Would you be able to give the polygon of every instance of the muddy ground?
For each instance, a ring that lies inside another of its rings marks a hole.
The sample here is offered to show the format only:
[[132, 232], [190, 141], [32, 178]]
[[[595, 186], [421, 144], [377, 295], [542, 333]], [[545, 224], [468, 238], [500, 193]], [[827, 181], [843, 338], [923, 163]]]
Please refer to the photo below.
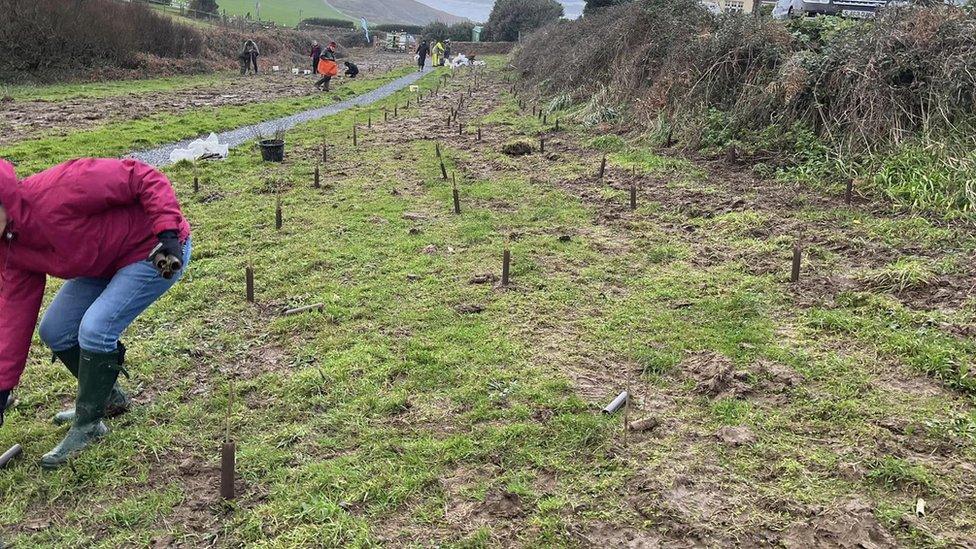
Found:
[[[209, 82], [197, 84], [190, 87], [157, 92], [136, 93], [94, 98], [81, 97], [54, 101], [24, 99], [0, 101], [0, 147], [39, 137], [63, 135], [104, 125], [116, 121], [141, 119], [164, 113], [177, 113], [198, 109], [234, 106], [274, 101], [279, 99], [307, 97], [323, 93], [312, 86], [317, 79], [312, 75], [293, 75], [291, 64], [281, 64], [277, 73], [271, 70], [276, 61], [261, 59], [259, 63], [259, 74], [244, 76], [233, 73], [222, 74], [216, 83]], [[364, 50], [351, 50], [346, 58], [355, 62], [365, 76], [412, 64], [413, 56], [368, 49]], [[342, 78], [333, 81], [341, 86]], [[309, 68], [302, 64], [301, 69]]]
[[[902, 545], [905, 531], [921, 527], [953, 545], [976, 546], [966, 509], [976, 504], [976, 475], [971, 474], [934, 506], [945, 505], [925, 521], [908, 514], [895, 526], [882, 524], [875, 512], [875, 499], [886, 490], [871, 490], [858, 483], [866, 476], [864, 460], [845, 461], [823, 474], [851, 480], [851, 490], [826, 507], [788, 494], [757, 496], [757, 486], [775, 486], [782, 470], [736, 471], [725, 462], [724, 449], [752, 448], [760, 437], [743, 425], [712, 430], [689, 418], [688, 411], [730, 398], [742, 399], [759, 411], [789, 408], [797, 394], [828, 392], [814, 383], [800, 391], [806, 380], [789, 367], [764, 359], [739, 367], [720, 354], [705, 352], [685, 356], [663, 384], [645, 383], [639, 365], [599, 353], [567, 351], [567, 343], [586, 337], [577, 318], [524, 318], [514, 331], [531, 344], [533, 363], [548, 364], [573, 380], [579, 395], [592, 404], [603, 403], [607, 388], [618, 384], [621, 364], [634, 381], [633, 417], [654, 417], [657, 426], [614, 441], [612, 452], [635, 469], [624, 493], [613, 494], [626, 513], [594, 521], [592, 509], [565, 507], [570, 534], [579, 545], [591, 547], [711, 547], [752, 546], [882, 548]], [[469, 160], [458, 160], [458, 169], [472, 179], [504, 179], [514, 171], [574, 195], [593, 212], [596, 226], [553, 237], [585, 240], [609, 254], [627, 255], [649, 225], [694, 250], [690, 261], [703, 269], [738, 260], [750, 274], [789, 274], [789, 255], [751, 251], [733, 243], [731, 237], [746, 234], [759, 241], [800, 240], [806, 248], [830, 250], [830, 261], [817, 254], [805, 263], [802, 280], [787, 292], [795, 310], [831, 304], [844, 290], [867, 288], [850, 273], [881, 266], [900, 256], [921, 256], [936, 261], [972, 253], [971, 241], [950, 239], [944, 247], [923, 246], [908, 239], [868, 240], [857, 226], [844, 227], [806, 215], [814, 208], [837, 208], [843, 198], [753, 177], [745, 167], [698, 159], [693, 166], [700, 174], [694, 185], [672, 185], [682, 175], [641, 174], [610, 165], [601, 181], [596, 172], [603, 154], [572, 133], [546, 131], [546, 153], [535, 150], [513, 162], [502, 162], [494, 154], [517, 135], [511, 128], [478, 121], [506, 104], [500, 80], [484, 80], [468, 94], [461, 79], [422, 103], [420, 114], [374, 122], [360, 137], [362, 143], [397, 144], [407, 151], [412, 141], [439, 142], [468, 153]], [[107, 119], [146, 116], [159, 110], [249, 103], [290, 94], [309, 95], [307, 81], [287, 73], [257, 77], [248, 92], [240, 91], [240, 78], [215, 88], [89, 101], [84, 109], [64, 104], [66, 115], [49, 115], [40, 103], [5, 103], [3, 113], [20, 112], [20, 125], [12, 130], [23, 138], [56, 121], [64, 132], [105, 122], [89, 117], [97, 104]], [[464, 495], [469, 487], [500, 474], [496, 469], [460, 467], [438, 483], [447, 497], [444, 513], [451, 531], [433, 532], [398, 523], [398, 517], [376, 528], [378, 537], [391, 546], [406, 546], [488, 527], [494, 546], [517, 546], [520, 534], [532, 529], [525, 504], [514, 492], [491, 490], [479, 501]], [[893, 413], [878, 419], [878, 435], [852, 449], [835, 449], [841, 430], [791, 432], [807, 447], [867, 458], [879, 450], [923, 462], [937, 475], [976, 471], [953, 444], [941, 444], [911, 428], [912, 419]], [[960, 310], [976, 285], [976, 269], [971, 257], [956, 270], [922, 286], [892, 295], [913, 311]], [[931, 378], [879, 357], [871, 382], [875, 389], [908, 400], [923, 395], [961, 401], [960, 393]], [[224, 515], [208, 498], [186, 504], [178, 517], [192, 530], [217, 537]], [[187, 463], [179, 468], [187, 492], [213, 493], [214, 470]], [[758, 221], [740, 228], [710, 223], [719, 216], [744, 212], [756, 213]], [[461, 123], [482, 125], [480, 140], [472, 127], [446, 123], [446, 114], [464, 96], [459, 116]], [[639, 202], [656, 208], [634, 212], [619, 197], [634, 184]], [[428, 192], [422, 181], [403, 180], [390, 191], [417, 195]], [[905, 215], [863, 201], [853, 206], [895, 220]], [[593, 168], [581, 176], [563, 176], [556, 168], [571, 161]], [[535, 481], [535, 491], [546, 494], [558, 482], [543, 470]], [[658, 459], [658, 451], [665, 442], [688, 459], [678, 462]], [[364, 172], [370, 168], [356, 159], [343, 161], [342, 174]], [[946, 327], [946, 332], [971, 338], [973, 325]], [[783, 339], [791, 338], [793, 318], [779, 318]], [[494, 283], [492, 275], [472, 273], [471, 283]], [[945, 230], [965, 235], [970, 227], [945, 222]], [[260, 361], [276, 367], [281, 352], [274, 350], [275, 359]], [[306, 150], [294, 156], [314, 158], [318, 151]], [[607, 287], [607, 294], [624, 293], [623, 287]], [[778, 449], [768, 449], [770, 463], [775, 463]], [[544, 265], [554, 271], [581, 267]], [[156, 546], [170, 546], [172, 539], [159, 539]], [[823, 349], [839, 343], [824, 340]]]
[[[855, 273], [884, 266], [903, 256], [955, 261], [959, 268], [917, 288], [889, 293], [912, 311], [958, 312], [971, 302], [976, 280], [971, 224], [934, 221], [950, 235], [940, 247], [906, 238], [887, 242], [867, 237], [859, 226], [840, 227], [830, 219], [809, 219], [811, 210], [844, 207], [843, 197], [752, 176], [747, 162], [692, 158], [693, 170], [700, 174], [692, 185], [672, 185], [683, 174], [655, 175], [609, 166], [602, 180], [598, 175], [602, 152], [587, 146], [577, 134], [544, 130], [545, 152], [539, 152], [538, 134], [520, 136], [531, 145], [531, 153], [510, 162], [461, 160], [458, 169], [473, 179], [505, 179], [515, 164], [519, 173], [565, 189], [593, 209], [601, 231], [553, 236], [591, 241], [609, 254], [628, 254], [649, 225], [664, 231], [675, 242], [689, 243], [695, 251], [691, 260], [703, 269], [739, 260], [751, 274], [776, 274], [787, 282], [790, 269], [790, 253], [751, 252], [726, 241], [710, 220], [735, 212], [756, 213], [762, 221], [741, 231], [760, 241], [787, 239], [814, 253], [804, 258], [801, 281], [788, 289], [795, 308], [831, 307], [838, 295], [850, 290], [871, 291], [873, 287], [856, 279]], [[852, 493], [828, 507], [758, 496], [751, 481], [737, 476], [709, 449], [751, 447], [758, 438], [748, 427], [728, 427], [712, 432], [681, 417], [703, 399], [712, 404], [728, 398], [743, 399], [755, 408], [774, 410], [791, 404], [790, 393], [804, 382], [796, 371], [775, 362], [759, 361], [745, 368], [735, 368], [724, 355], [704, 354], [685, 357], [664, 388], [644, 386], [635, 390], [634, 417], [650, 417], [658, 428], [632, 434], [614, 449], [640, 469], [623, 498], [630, 513], [655, 526], [644, 529], [582, 520], [572, 532], [583, 547], [692, 547], [781, 546], [793, 548], [864, 547], [901, 547], [895, 532], [878, 521], [869, 492]], [[377, 127], [366, 139], [387, 143], [404, 134], [458, 148], [476, 159], [503, 150], [519, 133], [497, 125], [483, 124], [480, 140], [473, 125], [503, 106], [502, 82], [490, 81], [466, 94], [463, 83], [424, 101], [420, 118], [398, 119]], [[573, 378], [579, 395], [599, 407], [606, 403], [607, 388], [619, 383], [621, 358], [566, 352], [566, 342], [584, 338], [574, 318], [546, 319], [544, 328], [529, 320], [519, 330], [533, 345], [536, 362], [559, 364], [558, 369]], [[976, 470], [948, 446], [921, 437], [908, 418], [893, 413], [878, 422], [884, 435], [852, 451], [865, 457], [880, 448], [891, 454], [908, 456], [938, 473]], [[513, 546], [522, 527], [518, 500], [494, 493], [481, 504], [452, 509], [460, 527], [469, 530], [489, 524], [500, 545]], [[872, 384], [907, 401], [922, 395], [956, 399], [960, 395], [933, 378], [880, 358]], [[951, 521], [921, 526], [947, 541], [969, 547], [976, 546], [976, 533]], [[851, 206], [882, 219], [898, 221], [912, 217], [881, 202], [861, 197]], [[656, 463], [654, 449], [664, 439], [676, 440], [690, 458], [686, 463]], [[553, 178], [553, 168], [567, 162], [582, 162], [592, 167], [587, 175]], [[811, 447], [834, 448], [843, 427], [836, 432], [808, 433]], [[844, 478], [864, 479], [867, 471], [863, 462], [844, 462], [836, 473]], [[640, 205], [653, 204], [657, 214], [633, 213], [624, 197], [633, 183]], [[956, 487], [958, 502], [976, 503], [976, 481]], [[446, 116], [465, 96], [457, 118], [465, 128], [459, 135], [457, 121], [447, 124]], [[922, 525], [918, 517], [904, 516], [898, 528], [905, 532]], [[946, 332], [963, 338], [975, 324], [942, 327]], [[395, 546], [417, 540], [402, 532], [386, 540]], [[470, 471], [443, 480], [447, 493]], [[640, 365], [625, 364], [633, 380], [641, 379]], [[791, 320], [779, 319], [784, 338], [790, 338]], [[660, 150], [666, 156], [684, 157], [680, 150]], [[400, 192], [426, 192], [419, 184]], [[766, 479], [776, 479], [776, 471], [768, 471]], [[824, 342], [824, 349], [841, 343]]]

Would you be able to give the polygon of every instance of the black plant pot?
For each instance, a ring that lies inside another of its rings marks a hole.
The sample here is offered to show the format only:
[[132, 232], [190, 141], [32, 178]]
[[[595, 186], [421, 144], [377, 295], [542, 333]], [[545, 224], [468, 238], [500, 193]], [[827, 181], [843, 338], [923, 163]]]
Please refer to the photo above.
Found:
[[259, 141], [263, 161], [276, 162], [282, 162], [284, 154], [284, 141], [276, 139], [268, 139]]

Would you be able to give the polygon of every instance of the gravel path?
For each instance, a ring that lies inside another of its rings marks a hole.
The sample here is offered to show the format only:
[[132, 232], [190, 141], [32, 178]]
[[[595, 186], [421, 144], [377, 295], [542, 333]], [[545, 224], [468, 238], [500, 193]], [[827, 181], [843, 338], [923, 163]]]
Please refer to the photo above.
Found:
[[[220, 143], [234, 147], [253, 140], [256, 134], [271, 134], [277, 129], [289, 129], [299, 124], [337, 114], [352, 107], [368, 105], [387, 97], [415, 82], [430, 70], [429, 66], [424, 72], [415, 72], [392, 81], [376, 89], [358, 96], [323, 107], [309, 110], [288, 116], [238, 128], [217, 134]], [[161, 167], [171, 164], [170, 155], [173, 150], [186, 147], [199, 136], [155, 148], [131, 153], [129, 157], [135, 158], [154, 166]]]

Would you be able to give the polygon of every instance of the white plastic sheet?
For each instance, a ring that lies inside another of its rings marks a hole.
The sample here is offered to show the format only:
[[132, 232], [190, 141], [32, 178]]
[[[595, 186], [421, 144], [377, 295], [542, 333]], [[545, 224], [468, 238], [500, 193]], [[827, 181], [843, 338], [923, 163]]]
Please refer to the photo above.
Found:
[[222, 159], [227, 157], [229, 150], [229, 146], [225, 144], [220, 144], [217, 136], [212, 132], [207, 139], [198, 139], [190, 143], [188, 147], [184, 149], [175, 149], [170, 155], [170, 161], [174, 163], [184, 160], [194, 161], [203, 158], [218, 158]]
[[457, 67], [469, 65], [470, 63], [467, 57], [462, 54], [459, 54], [448, 62], [448, 66], [452, 68], [457, 68]]

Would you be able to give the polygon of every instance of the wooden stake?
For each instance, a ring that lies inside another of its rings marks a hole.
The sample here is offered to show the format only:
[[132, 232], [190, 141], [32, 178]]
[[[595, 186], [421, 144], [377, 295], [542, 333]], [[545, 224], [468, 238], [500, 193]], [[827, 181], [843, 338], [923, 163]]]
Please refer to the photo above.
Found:
[[799, 282], [801, 265], [802, 254], [802, 250], [798, 241], [794, 246], [793, 250], [793, 254], [791, 278], [791, 282], [795, 283]]
[[398, 116], [398, 107], [395, 103], [394, 108], [394, 112], [393, 116], [396, 117]]
[[198, 176], [194, 176], [193, 183], [194, 193], [198, 193], [199, 191], [199, 181]]
[[230, 500], [235, 498], [235, 462], [236, 446], [230, 437], [230, 433], [231, 429], [230, 425], [234, 399], [234, 393], [233, 380], [231, 377], [228, 381], [228, 393], [227, 408], [225, 416], [225, 436], [221, 451], [221, 471], [220, 494], [222, 499]]
[[848, 180], [846, 187], [845, 194], [845, 202], [848, 206], [852, 204], [853, 190], [853, 180]]
[[461, 213], [459, 197], [459, 193], [455, 178], [453, 188], [453, 193], [454, 213], [459, 214]]
[[439, 143], [435, 142], [435, 153], [438, 159], [439, 158], [440, 160], [441, 156], [441, 151], [439, 145]]
[[477, 140], [480, 141], [482, 140], [482, 128], [479, 126], [477, 129]]
[[540, 147], [540, 153], [545, 153], [545, 140], [544, 136], [540, 135], [539, 141]]
[[248, 266], [245, 271], [246, 285], [246, 300], [250, 303], [254, 303], [255, 299], [254, 278], [254, 272], [252, 267]]
[[632, 182], [630, 188], [630, 207], [632, 211], [637, 209], [637, 191], [636, 184]]
[[322, 145], [322, 159], [323, 163], [328, 163], [327, 145], [328, 144], [324, 143]]
[[599, 179], [603, 179], [605, 174], [607, 158], [605, 154], [602, 158], [599, 170]]
[[234, 484], [235, 476], [235, 460], [236, 446], [234, 442], [224, 442], [221, 451], [221, 471], [220, 494], [221, 498], [225, 500], [232, 500], [236, 497]]
[[383, 116], [384, 122], [387, 122], [388, 120], [388, 111], [384, 110], [383, 112]]
[[458, 126], [458, 135], [461, 136], [463, 135], [463, 126], [459, 121]]
[[319, 188], [320, 186], [320, 170], [318, 165], [315, 166], [314, 175], [314, 180], [313, 187], [315, 188]]
[[354, 146], [358, 146], [357, 129], [357, 127], [354, 123], [353, 127], [352, 136]]
[[368, 129], [371, 129], [371, 114], [369, 114], [368, 117], [368, 126], [367, 124]]
[[502, 282], [502, 286], [509, 286], [510, 270], [510, 250], [506, 248], [503, 253], [503, 259]]
[[443, 180], [447, 180], [448, 178], [445, 165], [444, 164], [443, 159], [441, 159], [440, 162], [440, 168]]
[[280, 199], [279, 198], [276, 204], [275, 217], [275, 225], [277, 230], [281, 230], [283, 223], [282, 208]]
[[559, 124], [559, 120], [558, 117], [555, 121], [555, 131], [558, 132], [560, 128]]
[[543, 125], [547, 125], [547, 115], [543, 115]]

